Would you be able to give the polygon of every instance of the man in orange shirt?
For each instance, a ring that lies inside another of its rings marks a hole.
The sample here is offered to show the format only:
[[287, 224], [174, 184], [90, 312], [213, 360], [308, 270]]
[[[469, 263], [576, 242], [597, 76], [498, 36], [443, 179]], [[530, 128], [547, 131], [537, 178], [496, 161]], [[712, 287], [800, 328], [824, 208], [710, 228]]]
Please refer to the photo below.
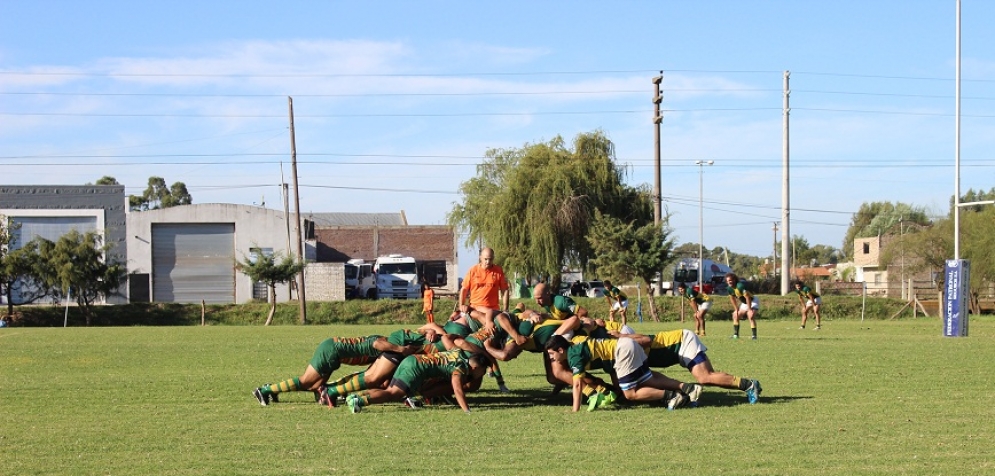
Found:
[[429, 283], [423, 281], [422, 285], [423, 303], [423, 314], [425, 315], [427, 323], [434, 323], [434, 290], [427, 284]]
[[490, 248], [482, 248], [479, 257], [479, 263], [471, 267], [463, 281], [459, 296], [459, 308], [462, 313], [466, 313], [482, 322], [488, 327], [494, 328], [493, 319], [499, 312], [509, 310], [510, 295], [508, 282], [501, 267], [493, 263], [494, 251]]

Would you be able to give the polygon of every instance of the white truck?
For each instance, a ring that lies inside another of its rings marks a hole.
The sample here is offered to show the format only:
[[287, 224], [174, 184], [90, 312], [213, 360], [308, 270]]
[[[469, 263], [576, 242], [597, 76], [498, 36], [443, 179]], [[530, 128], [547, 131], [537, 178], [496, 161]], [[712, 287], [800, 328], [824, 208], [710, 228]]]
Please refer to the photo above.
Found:
[[419, 299], [421, 295], [420, 283], [417, 272], [417, 263], [415, 258], [394, 254], [378, 257], [373, 264], [373, 275], [375, 282], [375, 293], [371, 296], [368, 290], [365, 297], [381, 299], [391, 298], [396, 299]]
[[345, 271], [345, 284], [346, 290], [345, 295], [347, 299], [362, 298], [376, 298], [376, 282], [374, 278], [372, 269], [373, 263], [368, 263], [361, 259], [351, 259], [344, 265]]
[[699, 278], [699, 260], [701, 265], [701, 278], [703, 290], [706, 294], [713, 294], [718, 288], [719, 292], [725, 288], [724, 279], [724, 275], [732, 271], [730, 267], [712, 260], [706, 259], [700, 260], [696, 258], [684, 258], [675, 263], [673, 279], [671, 283], [670, 291], [676, 293], [677, 285], [683, 282], [689, 287], [697, 290]]

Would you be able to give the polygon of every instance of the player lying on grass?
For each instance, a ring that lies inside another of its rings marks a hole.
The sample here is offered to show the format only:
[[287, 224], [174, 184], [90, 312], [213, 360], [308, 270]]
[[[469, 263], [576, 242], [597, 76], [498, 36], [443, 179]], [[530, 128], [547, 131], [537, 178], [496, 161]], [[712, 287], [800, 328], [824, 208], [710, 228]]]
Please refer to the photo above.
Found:
[[415, 346], [405, 346], [392, 343], [384, 336], [375, 335], [350, 338], [329, 338], [320, 343], [316, 349], [309, 364], [302, 375], [284, 380], [276, 384], [267, 384], [253, 390], [253, 396], [264, 406], [277, 401], [279, 393], [293, 391], [305, 391], [318, 392], [325, 384], [333, 372], [343, 364], [354, 365], [368, 365], [373, 362], [384, 352], [393, 352], [406, 355], [416, 352]]
[[656, 368], [664, 368], [675, 365], [679, 365], [689, 370], [699, 384], [737, 390], [746, 392], [749, 402], [756, 403], [760, 396], [762, 389], [759, 381], [738, 377], [724, 372], [716, 371], [706, 354], [707, 348], [694, 333], [687, 329], [679, 329], [657, 333], [653, 337], [637, 334], [624, 336], [635, 341], [643, 348], [647, 356], [646, 362], [649, 367]]
[[[583, 378], [594, 368], [602, 368], [618, 382], [618, 388], [624, 393], [626, 400], [646, 402], [661, 401], [666, 397], [673, 398], [675, 392], [683, 393], [690, 402], [696, 402], [701, 392], [700, 386], [671, 379], [658, 372], [650, 371], [646, 361], [645, 353], [636, 341], [625, 336], [605, 339], [598, 338], [576, 337], [572, 343], [561, 336], [555, 336], [545, 345], [546, 352], [553, 363], [554, 371], [561, 379], [566, 378], [568, 371], [573, 387], [573, 411], [579, 411], [583, 390]], [[588, 401], [589, 410], [603, 406], [601, 400], [615, 401], [615, 396], [611, 394], [604, 395], [600, 393], [593, 395], [595, 402]], [[667, 403], [669, 409], [675, 409], [683, 401], [679, 400]]]
[[411, 409], [419, 406], [411, 400], [419, 388], [435, 379], [449, 379], [457, 403], [463, 411], [469, 413], [470, 411], [465, 395], [468, 385], [472, 388], [472, 382], [481, 378], [486, 371], [486, 360], [482, 354], [472, 354], [467, 358], [460, 349], [441, 353], [426, 355], [411, 355], [405, 358], [398, 367], [387, 389], [371, 389], [358, 393], [348, 395], [346, 401], [352, 413], [359, 413], [364, 407], [374, 404], [405, 401]]

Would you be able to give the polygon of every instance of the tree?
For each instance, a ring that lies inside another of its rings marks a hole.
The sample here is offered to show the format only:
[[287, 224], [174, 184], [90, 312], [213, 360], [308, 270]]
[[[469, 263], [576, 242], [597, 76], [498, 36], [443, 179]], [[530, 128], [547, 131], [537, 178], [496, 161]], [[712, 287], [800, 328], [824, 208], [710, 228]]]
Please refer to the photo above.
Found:
[[110, 176], [104, 176], [96, 181], [95, 185], [122, 185], [114, 177]]
[[477, 176], [460, 184], [462, 203], [456, 204], [448, 217], [448, 222], [465, 235], [468, 247], [480, 242], [499, 250], [498, 259], [506, 270], [530, 276], [549, 275], [557, 286], [564, 265], [585, 269], [592, 256], [591, 246], [586, 237], [596, 210], [637, 226], [652, 222], [652, 199], [648, 189], [631, 187], [623, 183], [624, 169], [615, 162], [614, 145], [602, 131], [578, 134], [570, 149], [559, 136], [546, 143], [527, 144], [519, 149], [490, 149], [477, 171]]
[[[597, 212], [586, 237], [595, 256], [589, 261], [600, 277], [610, 277], [617, 282], [625, 282], [635, 278], [640, 278], [648, 291], [652, 285], [652, 281], [670, 260], [674, 243], [670, 236], [671, 231], [667, 228], [650, 223], [637, 227], [635, 221], [626, 223], [616, 218]], [[659, 321], [654, 299], [649, 299], [650, 314], [655, 321]]]
[[869, 203], [865, 202], [853, 216], [843, 242], [843, 251], [848, 259], [853, 260], [853, 244], [855, 238], [872, 237], [887, 234], [893, 227], [897, 227], [900, 222], [917, 224], [927, 226], [932, 223], [924, 208], [917, 207], [899, 202], [894, 204], [890, 202], [875, 202]]
[[92, 305], [100, 298], [105, 297], [117, 290], [122, 283], [126, 273], [125, 264], [106, 258], [106, 252], [111, 248], [111, 244], [101, 244], [101, 237], [95, 232], [80, 233], [76, 230], [72, 230], [54, 242], [40, 237], [32, 241], [36, 247], [39, 259], [37, 272], [44, 285], [64, 296], [72, 297], [84, 316], [87, 326], [92, 325]]
[[192, 198], [187, 190], [186, 185], [181, 182], [176, 182], [167, 188], [165, 180], [161, 177], [153, 176], [149, 178], [148, 185], [146, 189], [141, 196], [129, 195], [129, 206], [132, 211], [143, 211], [192, 204]]
[[284, 283], [292, 280], [304, 269], [304, 264], [296, 261], [292, 256], [283, 256], [278, 252], [271, 254], [254, 251], [251, 257], [243, 257], [243, 261], [236, 261], [235, 266], [237, 270], [248, 276], [255, 282], [264, 282], [267, 286], [270, 309], [264, 325], [270, 325], [276, 309], [275, 285], [280, 283]]

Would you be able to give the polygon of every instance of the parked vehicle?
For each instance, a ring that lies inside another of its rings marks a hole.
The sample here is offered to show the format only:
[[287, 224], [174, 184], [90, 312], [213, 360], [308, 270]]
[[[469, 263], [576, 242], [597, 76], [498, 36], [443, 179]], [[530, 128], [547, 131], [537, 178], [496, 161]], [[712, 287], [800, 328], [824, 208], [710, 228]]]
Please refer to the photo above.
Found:
[[701, 265], [701, 277], [703, 292], [707, 294], [713, 294], [716, 292], [722, 292], [725, 288], [724, 275], [733, 271], [729, 266], [707, 259], [700, 260], [696, 258], [683, 258], [675, 264], [673, 280], [669, 289], [675, 294], [678, 284], [683, 283], [697, 291], [699, 278], [699, 260]]
[[378, 257], [373, 264], [373, 271], [376, 285], [375, 293], [372, 297], [367, 292], [367, 297], [382, 299], [388, 298], [397, 299], [419, 299], [421, 294], [416, 258], [393, 254], [389, 255]]
[[587, 297], [594, 298], [603, 298], [606, 292], [603, 282], [598, 280], [589, 281], [582, 283], [585, 287], [585, 293]]
[[367, 297], [376, 298], [376, 282], [373, 276], [372, 263], [367, 263], [361, 259], [353, 259], [345, 263], [345, 284], [346, 290], [345, 295], [347, 299], [362, 298]]

